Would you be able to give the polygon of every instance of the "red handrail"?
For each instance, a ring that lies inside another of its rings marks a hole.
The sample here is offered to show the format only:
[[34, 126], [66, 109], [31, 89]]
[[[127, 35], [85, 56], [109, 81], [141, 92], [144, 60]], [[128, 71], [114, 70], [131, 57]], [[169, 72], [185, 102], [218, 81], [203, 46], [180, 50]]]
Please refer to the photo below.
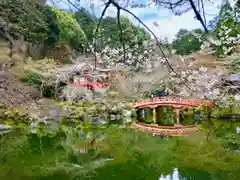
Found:
[[98, 88], [104, 88], [104, 85], [102, 83], [94, 82], [95, 83], [88, 81], [79, 81], [76, 83], [77, 82], [72, 82], [72, 85], [75, 86], [88, 86]]

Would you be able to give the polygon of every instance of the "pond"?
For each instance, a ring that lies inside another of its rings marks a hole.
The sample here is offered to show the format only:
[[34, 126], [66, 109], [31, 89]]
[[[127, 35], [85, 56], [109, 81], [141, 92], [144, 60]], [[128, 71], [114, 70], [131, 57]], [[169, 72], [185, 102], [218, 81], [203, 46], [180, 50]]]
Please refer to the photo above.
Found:
[[79, 124], [75, 126], [67, 124], [63, 124], [54, 131], [44, 130], [43, 126], [34, 134], [26, 127], [22, 128], [0, 135], [0, 179], [25, 180], [83, 180], [87, 179], [94, 180], [155, 180], [163, 180], [167, 179], [180, 180], [237, 180], [240, 176], [240, 134], [237, 134], [236, 128], [240, 127], [240, 123], [229, 123], [219, 120], [212, 120], [211, 123], [205, 123], [201, 125], [203, 131], [187, 137], [177, 137], [155, 136], [131, 130], [127, 128], [120, 128], [116, 122], [110, 125], [92, 126], [88, 124]]

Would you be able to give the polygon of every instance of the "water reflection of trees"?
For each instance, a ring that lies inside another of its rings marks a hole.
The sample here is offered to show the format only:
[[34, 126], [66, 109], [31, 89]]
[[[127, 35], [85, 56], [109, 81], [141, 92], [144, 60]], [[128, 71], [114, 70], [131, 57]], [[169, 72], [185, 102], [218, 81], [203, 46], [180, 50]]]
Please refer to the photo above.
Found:
[[[36, 169], [34, 164], [38, 164], [39, 168], [45, 168], [45, 170], [55, 164], [57, 158], [59, 163], [72, 163], [68, 158], [73, 157], [77, 157], [78, 161], [74, 161], [75, 163], [84, 162], [87, 156], [90, 164], [92, 159], [97, 156], [98, 158], [105, 157], [113, 158], [114, 160], [96, 169], [96, 174], [93, 174], [92, 180], [97, 179], [101, 180], [104, 178], [114, 177], [115, 180], [130, 179], [141, 179], [145, 180], [147, 178], [158, 179], [160, 175], [165, 176], [169, 175], [173, 176], [173, 172], [174, 168], [178, 168], [179, 179], [193, 180], [208, 179], [229, 179], [233, 180], [240, 176], [240, 157], [237, 153], [238, 147], [233, 147], [233, 142], [239, 143], [239, 136], [235, 132], [234, 136], [228, 136], [226, 135], [234, 132], [235, 125], [226, 124], [222, 125], [221, 124], [216, 125], [217, 121], [212, 121], [216, 127], [212, 127], [211, 133], [205, 133], [208, 132], [209, 124], [207, 124], [204, 131], [188, 137], [181, 137], [153, 136], [148, 134], [117, 128], [111, 129], [103, 129], [108, 132], [106, 138], [102, 140], [100, 146], [96, 145], [85, 152], [81, 155], [76, 154], [72, 156], [72, 147], [75, 153], [83, 153], [80, 151], [85, 145], [82, 139], [77, 136], [65, 137], [66, 135], [62, 137], [31, 137], [26, 135], [12, 134], [15, 138], [11, 138], [1, 139], [0, 152], [2, 152], [0, 158], [1, 162], [5, 162], [5, 171], [15, 167], [12, 171], [19, 174], [24, 169], [28, 169], [30, 174], [36, 174]], [[29, 154], [34, 157], [26, 164], [18, 162], [26, 162], [26, 158], [30, 158]], [[61, 139], [61, 145], [59, 145], [59, 138]], [[27, 141], [27, 147], [23, 144]], [[35, 168], [33, 172], [31, 166]], [[65, 152], [66, 148], [70, 150]], [[29, 152], [30, 150], [36, 154]], [[38, 174], [42, 173], [39, 170]], [[16, 152], [22, 152], [19, 154]]]

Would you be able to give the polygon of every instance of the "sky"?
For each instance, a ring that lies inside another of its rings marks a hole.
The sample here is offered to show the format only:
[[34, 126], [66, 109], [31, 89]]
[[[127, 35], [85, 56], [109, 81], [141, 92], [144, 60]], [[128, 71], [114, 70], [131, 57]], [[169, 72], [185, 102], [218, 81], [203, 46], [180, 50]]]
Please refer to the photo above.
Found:
[[[121, 0], [122, 4], [119, 4], [129, 10], [141, 19], [154, 33], [158, 38], [163, 38], [167, 37], [169, 42], [172, 42], [175, 36], [179, 30], [183, 28], [189, 30], [199, 28], [203, 28], [198, 20], [194, 18], [195, 16], [194, 12], [191, 10], [185, 13], [180, 16], [175, 16], [168, 10], [162, 7], [158, 7], [153, 4], [148, 6], [149, 0]], [[95, 15], [99, 17], [101, 13], [104, 8], [103, 3], [104, 5], [105, 0], [80, 0], [79, 6], [81, 6], [92, 11]], [[205, 3], [206, 20], [208, 21], [213, 19], [218, 13], [219, 9], [218, 7], [221, 5], [223, 0], [211, 0], [214, 2], [209, 2], [209, 0], [203, 0]], [[116, 17], [116, 7], [108, 7], [107, 11], [105, 16], [111, 16]], [[58, 8], [63, 8], [65, 9], [71, 6], [66, 0], [62, 0], [62, 2], [57, 4]], [[121, 15], [127, 16], [134, 24], [138, 25], [140, 23], [128, 14], [123, 11]], [[134, 1], [140, 4], [146, 5], [144, 8], [138, 7], [131, 7], [130, 3]], [[229, 0], [231, 4], [237, 0]], [[158, 26], [154, 26], [154, 22], [158, 24]], [[76, 0], [69, 0], [73, 2], [76, 2]]]

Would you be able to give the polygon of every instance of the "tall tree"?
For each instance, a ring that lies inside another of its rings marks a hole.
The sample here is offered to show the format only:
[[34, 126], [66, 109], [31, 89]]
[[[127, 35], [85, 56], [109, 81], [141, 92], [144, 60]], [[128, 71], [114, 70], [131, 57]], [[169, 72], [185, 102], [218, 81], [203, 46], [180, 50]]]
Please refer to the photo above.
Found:
[[185, 29], [180, 29], [175, 38], [172, 44], [173, 49], [175, 49], [177, 54], [186, 55], [196, 51], [200, 50], [201, 46], [201, 42], [199, 40], [196, 36], [196, 35], [200, 35], [202, 32], [202, 30], [201, 29], [197, 29], [192, 31], [189, 31]]
[[92, 41], [93, 39], [93, 32], [96, 27], [97, 22], [97, 18], [93, 15], [88, 12], [88, 11], [83, 8], [79, 9], [75, 14], [75, 17], [85, 33], [89, 41]]

